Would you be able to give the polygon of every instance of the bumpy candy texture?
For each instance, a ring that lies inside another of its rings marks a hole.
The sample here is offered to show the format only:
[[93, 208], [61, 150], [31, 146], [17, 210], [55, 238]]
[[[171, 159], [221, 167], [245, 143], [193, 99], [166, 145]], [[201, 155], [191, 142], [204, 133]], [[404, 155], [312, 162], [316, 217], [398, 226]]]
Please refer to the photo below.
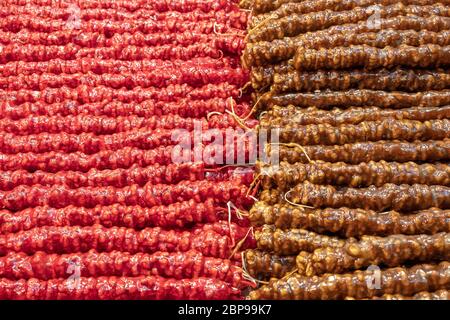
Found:
[[[241, 254], [244, 249], [256, 247], [248, 220], [228, 209], [232, 205], [245, 211], [251, 202], [248, 187], [253, 179], [253, 169], [243, 170], [235, 165], [224, 168], [225, 160], [239, 160], [234, 148], [243, 132], [241, 125], [253, 127], [255, 120], [251, 116], [241, 123], [237, 119], [249, 113], [251, 108], [249, 96], [241, 89], [249, 80], [249, 72], [241, 66], [240, 57], [244, 47], [249, 12], [240, 9], [236, 0], [106, 0], [78, 0], [74, 1], [46, 0], [7, 0], [0, 3], [0, 299], [243, 299], [242, 292], [254, 284], [246, 278], [241, 265]], [[208, 149], [212, 131], [224, 140], [218, 143], [224, 155]], [[245, 139], [244, 155], [249, 156], [252, 145]], [[231, 141], [225, 140], [228, 130], [237, 132]], [[182, 147], [178, 139], [181, 134], [190, 141]], [[181, 153], [195, 144], [197, 153]], [[176, 155], [186, 155], [180, 163]]]
[[[254, 185], [260, 187], [259, 197], [247, 214], [255, 229], [256, 249], [249, 249], [243, 256], [244, 268], [260, 287], [249, 293], [249, 299], [330, 299], [435, 300], [448, 299], [450, 246], [450, 77], [450, 1], [424, 0], [243, 0], [241, 6], [252, 10], [242, 62], [249, 69], [254, 103], [253, 111], [260, 117], [259, 129], [273, 134], [274, 140], [263, 146], [270, 156], [257, 161]], [[381, 285], [375, 290], [365, 281], [374, 276], [380, 277]], [[372, 275], [373, 267], [378, 267], [379, 274]]]

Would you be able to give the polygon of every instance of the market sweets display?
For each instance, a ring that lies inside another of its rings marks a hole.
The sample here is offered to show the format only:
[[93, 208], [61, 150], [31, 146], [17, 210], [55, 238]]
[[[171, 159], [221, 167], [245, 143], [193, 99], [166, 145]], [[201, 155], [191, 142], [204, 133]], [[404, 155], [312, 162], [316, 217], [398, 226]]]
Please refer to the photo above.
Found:
[[[175, 137], [181, 131], [187, 138], [199, 138], [202, 155], [207, 148], [209, 129], [223, 136], [240, 126], [235, 117], [242, 117], [250, 111], [249, 98], [241, 88], [248, 82], [248, 73], [240, 64], [249, 12], [238, 8], [236, 1], [228, 0], [110, 1], [6, 0], [0, 7], [0, 299], [242, 299], [242, 291], [254, 285], [245, 278], [241, 262], [241, 250], [255, 246], [247, 219], [230, 213], [229, 202], [245, 209], [251, 202], [249, 186], [253, 178], [252, 168], [245, 172], [235, 166], [224, 168], [222, 159], [236, 159], [234, 148], [239, 135], [223, 143], [224, 154], [210, 160], [190, 154], [180, 162], [174, 158], [184, 150]], [[248, 128], [255, 125], [250, 116], [244, 123]]]
[[[239, 4], [234, 0], [74, 0], [5, 0], [0, 7], [0, 299], [304, 299], [449, 300], [450, 274], [450, 1], [423, 0], [242, 0]], [[249, 134], [265, 132], [275, 140], [252, 142]], [[250, 162], [250, 154], [259, 150], [269, 155]], [[208, 148], [213, 138], [223, 152]], [[189, 141], [181, 146], [176, 136]], [[239, 142], [245, 146], [236, 152]]]
[[450, 201], [450, 137], [449, 52], [450, 3], [425, 0], [410, 1], [372, 0], [344, 1], [248, 0], [240, 4], [253, 11], [248, 28], [248, 41], [241, 61], [250, 71], [254, 102], [253, 112], [261, 119], [257, 129], [277, 133], [277, 140], [265, 145], [265, 149], [271, 156], [257, 162], [253, 185], [262, 187], [257, 200], [247, 215], [255, 228], [256, 249], [249, 249], [243, 255], [244, 269], [259, 287], [249, 294], [249, 299], [335, 299], [436, 300], [447, 299], [450, 286]]

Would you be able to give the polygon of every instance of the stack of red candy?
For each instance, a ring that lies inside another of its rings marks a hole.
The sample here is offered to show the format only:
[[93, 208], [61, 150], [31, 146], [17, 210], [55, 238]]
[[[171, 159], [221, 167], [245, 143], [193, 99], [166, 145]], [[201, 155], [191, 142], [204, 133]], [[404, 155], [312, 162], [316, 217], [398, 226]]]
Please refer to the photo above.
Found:
[[[236, 147], [238, 138], [226, 139], [233, 130], [252, 126], [252, 120], [241, 120], [250, 110], [249, 101], [240, 89], [248, 82], [248, 73], [240, 67], [240, 55], [244, 45], [248, 12], [240, 10], [235, 0], [5, 0], [0, 4], [0, 299], [226, 299], [241, 298], [241, 291], [249, 284], [241, 270], [240, 252], [254, 244], [248, 223], [234, 208], [244, 208], [252, 202], [248, 187], [254, 174], [225, 161], [231, 159], [237, 163]], [[222, 136], [222, 154], [210, 145], [213, 136]]]

